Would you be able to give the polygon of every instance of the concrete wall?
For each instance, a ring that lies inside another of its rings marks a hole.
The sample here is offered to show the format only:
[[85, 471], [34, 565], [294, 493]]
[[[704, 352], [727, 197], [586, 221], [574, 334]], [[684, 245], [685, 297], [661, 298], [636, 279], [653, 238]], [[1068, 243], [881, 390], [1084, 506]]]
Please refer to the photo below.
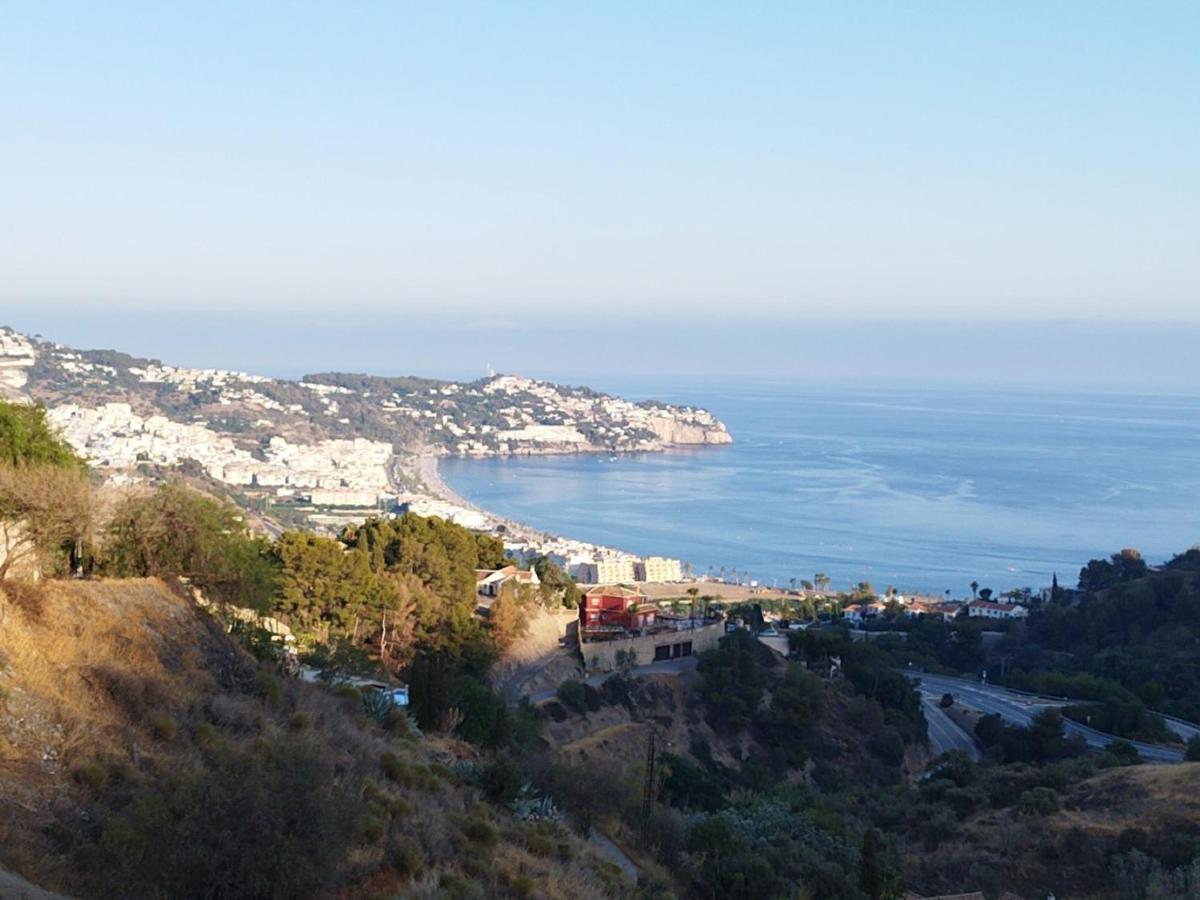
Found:
[[692, 645], [691, 656], [713, 648], [725, 633], [725, 623], [721, 621], [695, 629], [680, 631], [666, 631], [648, 636], [618, 640], [585, 642], [579, 645], [588, 674], [612, 671], [617, 668], [617, 654], [622, 651], [626, 654], [631, 651], [636, 653], [636, 665], [644, 665], [654, 661], [656, 648], [665, 645], [681, 644], [690, 641]]

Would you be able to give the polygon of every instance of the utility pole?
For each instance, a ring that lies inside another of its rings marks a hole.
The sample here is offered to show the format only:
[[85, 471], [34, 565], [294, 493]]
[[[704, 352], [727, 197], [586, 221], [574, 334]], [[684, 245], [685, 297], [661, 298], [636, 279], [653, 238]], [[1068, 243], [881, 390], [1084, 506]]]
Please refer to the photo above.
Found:
[[648, 732], [642, 817], [643, 838], [647, 843], [649, 840], [651, 814], [653, 806], [655, 789], [656, 737], [653, 725]]

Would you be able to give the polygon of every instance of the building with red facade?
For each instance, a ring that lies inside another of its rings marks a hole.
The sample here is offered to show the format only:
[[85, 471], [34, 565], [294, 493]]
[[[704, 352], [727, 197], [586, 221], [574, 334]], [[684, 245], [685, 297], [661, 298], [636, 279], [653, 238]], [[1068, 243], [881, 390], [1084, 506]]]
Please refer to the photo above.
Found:
[[619, 585], [615, 586], [596, 586], [584, 592], [579, 614], [581, 640], [610, 638], [633, 632], [641, 632], [655, 625], [658, 612], [657, 607], [647, 602], [646, 596], [634, 588]]

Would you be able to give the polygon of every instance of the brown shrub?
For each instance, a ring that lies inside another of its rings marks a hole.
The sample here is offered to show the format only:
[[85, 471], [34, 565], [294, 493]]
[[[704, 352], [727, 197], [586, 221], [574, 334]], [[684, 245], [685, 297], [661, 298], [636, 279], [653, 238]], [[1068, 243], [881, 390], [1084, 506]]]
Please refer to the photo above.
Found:
[[10, 579], [3, 582], [3, 593], [13, 605], [17, 608], [31, 621], [40, 622], [43, 616], [46, 599], [44, 582], [39, 582], [15, 579]]
[[144, 719], [153, 711], [167, 704], [168, 696], [166, 689], [160, 680], [112, 665], [104, 664], [92, 667], [89, 674], [128, 718], [136, 720]]

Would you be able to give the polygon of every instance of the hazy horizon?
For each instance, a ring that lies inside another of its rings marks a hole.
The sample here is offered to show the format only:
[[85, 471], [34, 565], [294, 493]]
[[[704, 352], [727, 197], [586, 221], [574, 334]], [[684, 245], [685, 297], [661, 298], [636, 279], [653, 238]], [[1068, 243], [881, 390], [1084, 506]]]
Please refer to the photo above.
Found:
[[674, 319], [668, 316], [547, 318], [535, 316], [482, 319], [447, 316], [391, 316], [362, 313], [284, 316], [253, 310], [237, 313], [167, 312], [122, 309], [53, 311], [11, 306], [0, 310], [0, 323], [79, 349], [113, 349], [178, 365], [227, 368], [288, 378], [325, 370], [469, 380], [484, 376], [487, 369], [613, 390], [690, 379], [813, 382], [947, 384], [1052, 390], [1196, 393], [1200, 380], [1200, 359], [1192, 351], [1200, 340], [1200, 326], [1085, 322], [861, 322], [784, 319]]

